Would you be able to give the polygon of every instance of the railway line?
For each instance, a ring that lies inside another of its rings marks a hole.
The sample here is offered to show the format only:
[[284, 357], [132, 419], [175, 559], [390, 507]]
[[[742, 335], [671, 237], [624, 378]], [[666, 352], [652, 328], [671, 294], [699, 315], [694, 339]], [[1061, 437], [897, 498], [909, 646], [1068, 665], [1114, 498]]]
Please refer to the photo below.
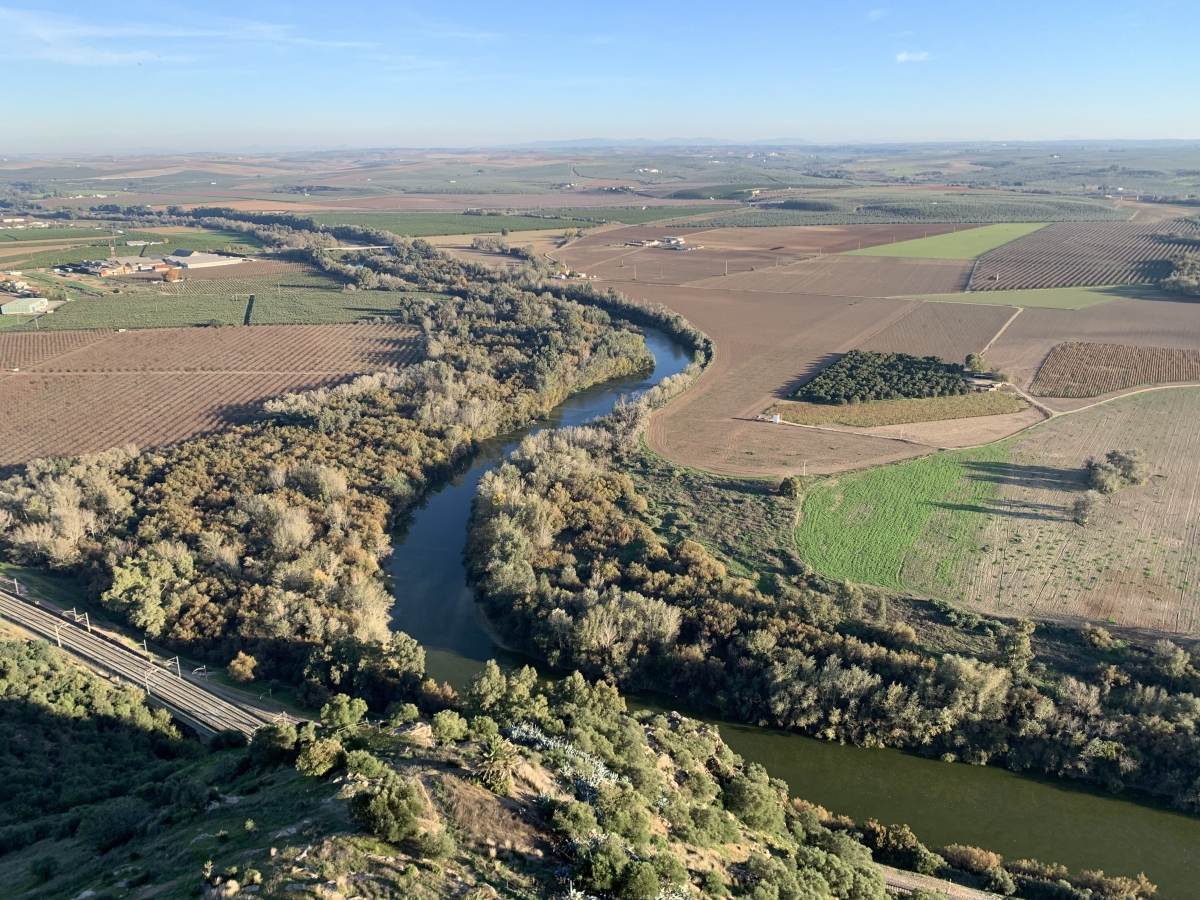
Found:
[[284, 715], [236, 703], [193, 681], [176, 666], [175, 672], [126, 648], [91, 628], [90, 624], [80, 625], [70, 615], [31, 598], [18, 596], [8, 591], [0, 590], [0, 615], [21, 626], [42, 636], [94, 666], [112, 673], [145, 690], [152, 700], [166, 707], [182, 720], [204, 732], [234, 729], [249, 737], [263, 725], [282, 720], [295, 721]]

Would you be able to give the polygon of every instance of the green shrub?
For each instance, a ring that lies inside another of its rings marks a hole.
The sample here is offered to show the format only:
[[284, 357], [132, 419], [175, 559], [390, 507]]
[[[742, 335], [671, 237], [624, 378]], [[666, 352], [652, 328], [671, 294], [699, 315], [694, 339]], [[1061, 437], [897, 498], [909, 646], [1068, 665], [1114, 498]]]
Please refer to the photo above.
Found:
[[417, 721], [420, 716], [418, 707], [412, 703], [400, 703], [394, 702], [389, 704], [386, 710], [386, 714], [388, 722], [391, 726], [395, 727]]
[[322, 724], [331, 729], [339, 729], [346, 728], [356, 725], [363, 717], [367, 711], [367, 703], [359, 698], [351, 698], [345, 694], [337, 694], [322, 707], [320, 714]]
[[439, 742], [450, 743], [463, 740], [467, 736], [468, 730], [466, 721], [457, 713], [451, 710], [444, 710], [434, 715], [431, 722], [433, 734]]
[[215, 752], [246, 747], [248, 743], [246, 736], [240, 731], [233, 729], [226, 729], [216, 733], [211, 739], [208, 745], [210, 752]]
[[82, 820], [76, 835], [79, 841], [92, 849], [103, 852], [127, 841], [134, 835], [138, 827], [148, 816], [150, 811], [147, 805], [142, 801], [127, 797], [113, 800], [92, 809]]
[[304, 775], [316, 777], [320, 777], [341, 766], [347, 760], [342, 743], [334, 738], [327, 738], [318, 740], [305, 744], [297, 759], [296, 768]]
[[659, 892], [659, 884], [658, 875], [653, 865], [647, 862], [637, 861], [627, 865], [621, 875], [618, 896], [623, 900], [654, 900]]
[[36, 880], [43, 883], [52, 879], [57, 872], [59, 867], [59, 860], [55, 857], [50, 855], [46, 855], [38, 858], [33, 861], [30, 867], [30, 873]]
[[750, 827], [759, 830], [773, 832], [783, 831], [784, 815], [779, 794], [771, 783], [766, 770], [758, 764], [752, 764], [747, 767], [745, 774], [736, 778], [725, 787], [722, 797], [725, 807]]
[[422, 835], [418, 842], [418, 848], [422, 857], [429, 860], [440, 861], [448, 858], [456, 852], [456, 844], [451, 834], [446, 829], [434, 832], [430, 831]]
[[424, 809], [424, 801], [420, 791], [411, 783], [396, 775], [392, 774], [376, 787], [358, 794], [350, 801], [350, 811], [354, 820], [383, 840], [395, 843], [417, 834], [419, 817]]
[[388, 770], [386, 765], [366, 750], [351, 750], [346, 756], [346, 765], [349, 773], [372, 779], [380, 777]]
[[253, 764], [260, 766], [277, 765], [294, 759], [298, 733], [293, 725], [267, 725], [257, 730], [250, 742], [249, 757]]

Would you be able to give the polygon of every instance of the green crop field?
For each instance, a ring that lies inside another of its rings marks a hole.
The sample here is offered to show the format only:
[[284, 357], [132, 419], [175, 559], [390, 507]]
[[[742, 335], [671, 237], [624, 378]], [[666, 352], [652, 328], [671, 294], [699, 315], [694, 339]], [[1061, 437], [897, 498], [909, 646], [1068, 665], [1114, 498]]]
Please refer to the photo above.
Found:
[[825, 576], [898, 589], [904, 588], [903, 558], [924, 535], [933, 514], [940, 509], [962, 509], [943, 524], [948, 554], [960, 542], [956, 539], [983, 526], [974, 520], [974, 508], [994, 497], [997, 484], [988, 480], [967, 478], [966, 462], [997, 462], [1006, 458], [1002, 444], [968, 451], [944, 452], [908, 462], [825, 480], [810, 491], [803, 504], [803, 522], [797, 533], [798, 550], [803, 560]]
[[84, 228], [50, 228], [48, 229], [0, 230], [0, 242], [12, 243], [59, 242], [78, 240], [89, 240], [107, 236], [108, 232], [100, 229]]
[[[1200, 414], [1200, 388], [1175, 388], [1124, 396], [1048, 422], [984, 448], [950, 452], [841, 477], [812, 480], [795, 540], [803, 560], [823, 575], [917, 593], [1000, 614], [1097, 621], [1195, 634], [1200, 631], [1200, 523], [1193, 511], [1200, 475], [1194, 461], [1200, 433], [1185, 426]], [[1149, 477], [1110, 494], [1100, 494], [1085, 524], [1077, 523], [1072, 508], [1087, 488], [1085, 462], [1116, 448], [1142, 449]]]
[[[409, 294], [380, 291], [343, 292], [340, 282], [318, 272], [291, 272], [286, 275], [223, 279], [198, 279], [169, 283], [122, 284], [121, 293], [77, 299], [62, 306], [52, 315], [42, 317], [36, 326], [42, 330], [71, 330], [101, 328], [136, 328], [181, 327], [210, 324], [327, 324], [352, 323], [394, 313]], [[33, 330], [34, 325], [26, 322], [21, 330]], [[248, 297], [253, 294], [256, 298], [251, 309]]]
[[1119, 285], [1106, 287], [1068, 288], [1013, 290], [931, 295], [911, 295], [908, 299], [936, 302], [946, 302], [1031, 308], [1064, 309], [1071, 310], [1080, 309], [1125, 298], [1134, 299], [1155, 293], [1155, 287], [1142, 285]]
[[975, 259], [990, 251], [1019, 239], [1045, 227], [1047, 223], [1003, 223], [902, 242], [850, 251], [843, 255], [967, 260]]

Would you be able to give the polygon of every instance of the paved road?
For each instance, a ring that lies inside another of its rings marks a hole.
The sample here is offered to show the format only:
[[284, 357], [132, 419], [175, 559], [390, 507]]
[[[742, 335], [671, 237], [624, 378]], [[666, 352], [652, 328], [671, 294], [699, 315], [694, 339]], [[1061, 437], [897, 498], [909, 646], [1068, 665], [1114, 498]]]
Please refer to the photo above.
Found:
[[0, 590], [0, 614], [21, 626], [40, 634], [63, 648], [143, 689], [185, 721], [210, 732], [234, 728], [249, 737], [259, 728], [273, 720], [269, 712], [248, 709], [224, 699], [200, 685], [181, 677], [106, 637], [88, 631], [83, 624], [75, 624], [70, 617], [28, 598]]

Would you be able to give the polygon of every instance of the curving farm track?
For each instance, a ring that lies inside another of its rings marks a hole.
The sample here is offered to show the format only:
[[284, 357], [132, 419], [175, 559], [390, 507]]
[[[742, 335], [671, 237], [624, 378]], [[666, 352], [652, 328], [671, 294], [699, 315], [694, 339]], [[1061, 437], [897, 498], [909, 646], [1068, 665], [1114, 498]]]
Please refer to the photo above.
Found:
[[90, 632], [28, 598], [20, 598], [6, 591], [0, 591], [0, 615], [23, 627], [39, 634], [95, 666], [113, 673], [146, 690], [153, 699], [190, 724], [208, 732], [235, 729], [250, 737], [258, 728], [275, 720], [267, 710], [253, 710], [231, 702], [196, 683], [175, 674], [98, 634]]

